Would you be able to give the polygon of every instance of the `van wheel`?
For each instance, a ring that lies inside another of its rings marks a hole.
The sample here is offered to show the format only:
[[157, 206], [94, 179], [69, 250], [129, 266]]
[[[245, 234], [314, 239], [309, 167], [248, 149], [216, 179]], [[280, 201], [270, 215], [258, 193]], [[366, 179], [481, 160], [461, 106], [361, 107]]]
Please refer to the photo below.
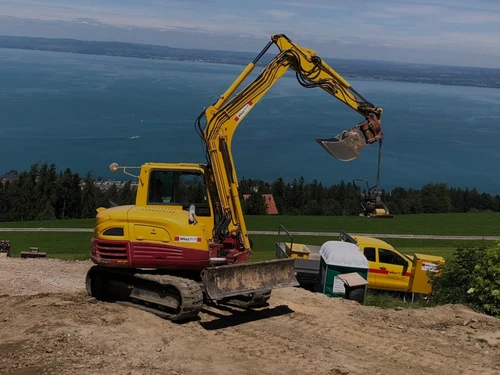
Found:
[[364, 300], [365, 292], [364, 288], [358, 288], [351, 291], [347, 294], [347, 299], [356, 301], [357, 302], [361, 304], [363, 304]]

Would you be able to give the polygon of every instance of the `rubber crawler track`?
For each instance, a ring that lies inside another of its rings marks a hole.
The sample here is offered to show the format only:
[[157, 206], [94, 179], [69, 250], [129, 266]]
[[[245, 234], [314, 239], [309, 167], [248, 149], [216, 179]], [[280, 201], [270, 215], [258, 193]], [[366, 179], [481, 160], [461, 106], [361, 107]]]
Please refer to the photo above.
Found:
[[[133, 278], [141, 279], [158, 284], [159, 287], [174, 287], [179, 292], [181, 300], [180, 303], [180, 310], [175, 313], [169, 313], [162, 309], [158, 309], [159, 314], [167, 319], [174, 321], [178, 321], [190, 319], [196, 317], [200, 311], [203, 305], [203, 295], [201, 287], [194, 281], [189, 279], [174, 276], [166, 275], [135, 274]], [[160, 300], [158, 305], [162, 306]], [[139, 284], [137, 288], [141, 288]], [[151, 307], [147, 310], [151, 311]]]
[[143, 310], [172, 321], [182, 321], [189, 320], [197, 316], [205, 303], [212, 305], [223, 304], [235, 305], [241, 308], [257, 308], [266, 306], [271, 294], [271, 290], [232, 297], [217, 301], [205, 300], [202, 286], [194, 280], [176, 276], [161, 274], [159, 275], [106, 268], [94, 265], [88, 272], [86, 278], [86, 286], [89, 294], [97, 299], [114, 302]]
[[[86, 278], [86, 287], [89, 294], [99, 300], [112, 301], [131, 306], [150, 312], [169, 320], [176, 321], [189, 319], [197, 316], [201, 309], [204, 301], [201, 287], [196, 281], [180, 277], [168, 275], [156, 275], [144, 273], [130, 273], [124, 270], [118, 270], [95, 266], [88, 271]], [[176, 299], [179, 303], [174, 307], [170, 306]], [[140, 299], [145, 292], [146, 301]], [[167, 296], [168, 302], [163, 298]], [[173, 310], [176, 312], [168, 312]]]

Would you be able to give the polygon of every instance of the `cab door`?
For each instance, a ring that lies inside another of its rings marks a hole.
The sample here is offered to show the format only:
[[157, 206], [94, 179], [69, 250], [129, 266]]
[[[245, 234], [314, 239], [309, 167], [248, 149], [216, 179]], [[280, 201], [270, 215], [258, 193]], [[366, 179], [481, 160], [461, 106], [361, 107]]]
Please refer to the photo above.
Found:
[[407, 268], [408, 262], [403, 257], [396, 252], [390, 249], [378, 248], [378, 262], [377, 267], [379, 271], [377, 274], [378, 284], [379, 288], [387, 290], [400, 291], [404, 291], [408, 290], [409, 278], [406, 271], [403, 273], [406, 264]]

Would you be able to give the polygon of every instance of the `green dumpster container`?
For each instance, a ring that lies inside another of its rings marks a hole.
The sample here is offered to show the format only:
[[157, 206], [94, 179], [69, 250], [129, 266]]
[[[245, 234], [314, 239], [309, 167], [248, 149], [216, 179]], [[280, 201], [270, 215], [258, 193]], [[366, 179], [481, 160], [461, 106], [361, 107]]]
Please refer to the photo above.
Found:
[[[368, 282], [368, 271], [369, 267], [367, 259], [356, 244], [340, 241], [327, 241], [320, 247], [320, 257], [319, 292], [331, 297], [341, 297], [355, 300], [363, 304]], [[347, 286], [344, 280], [349, 278], [356, 280]]]

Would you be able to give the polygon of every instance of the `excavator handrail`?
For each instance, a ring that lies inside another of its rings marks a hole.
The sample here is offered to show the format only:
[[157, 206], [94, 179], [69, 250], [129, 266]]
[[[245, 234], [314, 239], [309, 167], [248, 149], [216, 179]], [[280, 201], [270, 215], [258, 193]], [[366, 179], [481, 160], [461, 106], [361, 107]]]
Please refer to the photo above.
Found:
[[279, 224], [278, 231], [278, 241], [281, 235], [281, 228], [290, 238], [290, 249], [294, 248], [293, 247], [294, 239], [293, 233], [292, 235], [282, 224]]

